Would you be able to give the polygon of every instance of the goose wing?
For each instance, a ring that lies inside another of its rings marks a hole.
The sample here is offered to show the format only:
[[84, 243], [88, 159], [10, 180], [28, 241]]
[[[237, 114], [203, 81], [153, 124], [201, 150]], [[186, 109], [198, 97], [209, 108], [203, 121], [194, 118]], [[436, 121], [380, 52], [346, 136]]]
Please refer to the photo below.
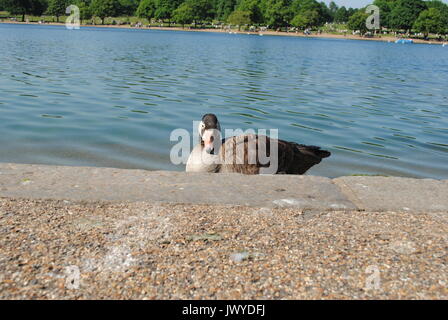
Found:
[[260, 168], [264, 166], [259, 160], [259, 155], [257, 151], [260, 143], [258, 136], [254, 134], [245, 134], [247, 135], [234, 136], [227, 139], [223, 142], [219, 152], [221, 163], [221, 168], [220, 172], [250, 174], [259, 174]]
[[331, 153], [316, 146], [309, 146], [281, 140], [271, 139], [265, 136], [252, 134], [246, 134], [229, 138], [223, 141], [219, 154], [221, 162], [220, 172], [230, 172], [246, 174], [259, 174], [262, 168], [268, 168], [271, 164], [270, 160], [272, 150], [272, 156], [275, 156], [275, 151], [270, 149], [276, 142], [278, 147], [277, 152], [278, 165], [274, 173], [285, 174], [303, 174], [316, 164], [320, 163], [323, 158], [329, 157]]

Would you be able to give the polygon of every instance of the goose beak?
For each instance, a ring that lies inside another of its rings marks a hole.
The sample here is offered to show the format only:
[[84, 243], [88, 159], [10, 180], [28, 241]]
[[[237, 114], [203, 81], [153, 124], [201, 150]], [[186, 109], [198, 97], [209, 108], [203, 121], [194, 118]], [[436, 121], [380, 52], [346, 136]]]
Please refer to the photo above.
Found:
[[215, 146], [214, 141], [215, 143], [215, 131], [218, 131], [213, 129], [212, 130], [208, 129], [210, 130], [205, 130], [202, 136], [202, 138], [204, 143], [204, 147], [205, 151], [209, 154], [214, 154]]

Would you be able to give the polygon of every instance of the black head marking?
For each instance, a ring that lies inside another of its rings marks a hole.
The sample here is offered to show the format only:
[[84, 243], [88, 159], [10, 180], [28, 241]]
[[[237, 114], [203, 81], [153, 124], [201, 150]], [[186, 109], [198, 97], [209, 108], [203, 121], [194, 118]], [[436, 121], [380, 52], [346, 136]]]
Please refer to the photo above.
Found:
[[202, 118], [202, 122], [204, 123], [205, 127], [204, 129], [219, 129], [218, 125], [219, 123], [217, 118], [216, 115], [212, 114], [205, 114]]

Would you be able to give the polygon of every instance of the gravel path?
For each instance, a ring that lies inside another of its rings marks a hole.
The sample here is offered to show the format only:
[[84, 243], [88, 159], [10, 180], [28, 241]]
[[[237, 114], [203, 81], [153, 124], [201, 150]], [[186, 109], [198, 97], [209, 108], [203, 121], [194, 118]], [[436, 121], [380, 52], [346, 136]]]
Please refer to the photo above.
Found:
[[207, 299], [370, 299], [448, 299], [448, 217], [446, 213], [377, 212], [325, 212], [283, 208], [275, 209], [212, 205], [196, 205], [111, 202], [77, 202], [46, 200], [22, 200], [0, 197], [0, 299], [7, 299]]

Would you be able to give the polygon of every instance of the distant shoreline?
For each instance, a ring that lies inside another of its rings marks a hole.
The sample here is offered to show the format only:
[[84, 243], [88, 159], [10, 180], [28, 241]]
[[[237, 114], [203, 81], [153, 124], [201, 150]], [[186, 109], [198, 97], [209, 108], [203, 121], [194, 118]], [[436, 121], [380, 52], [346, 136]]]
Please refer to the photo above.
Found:
[[[309, 38], [336, 39], [356, 40], [390, 42], [395, 42], [398, 38], [391, 36], [385, 36], [369, 38], [359, 36], [350, 34], [345, 35], [325, 33], [318, 34], [314, 33], [310, 35], [306, 35], [302, 33], [279, 31], [265, 31], [253, 32], [232, 30], [231, 32], [235, 34], [249, 34], [256, 35], [283, 36]], [[81, 27], [111, 28], [124, 29], [149, 30], [177, 31], [196, 32], [230, 33], [228, 30], [220, 29], [194, 29], [175, 27], [141, 27], [137, 28], [129, 25], [88, 25], [82, 24]], [[43, 24], [35, 22], [2, 21], [0, 21], [0, 24], [9, 24], [32, 25], [59, 26], [64, 26], [64, 23], [47, 23]], [[445, 42], [419, 39], [411, 39], [416, 43], [421, 44], [441, 45]]]

